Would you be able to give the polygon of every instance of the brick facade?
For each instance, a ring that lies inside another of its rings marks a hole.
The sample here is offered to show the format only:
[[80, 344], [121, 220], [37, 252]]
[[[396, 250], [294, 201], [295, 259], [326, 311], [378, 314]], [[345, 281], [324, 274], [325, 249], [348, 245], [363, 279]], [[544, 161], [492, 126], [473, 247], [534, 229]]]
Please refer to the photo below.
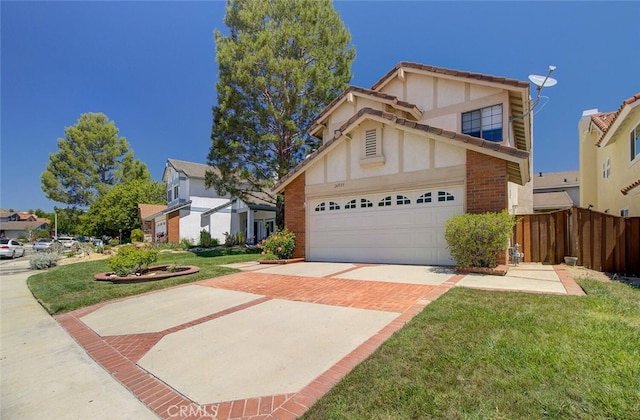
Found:
[[167, 243], [180, 243], [180, 210], [177, 210], [167, 214]]
[[489, 156], [472, 151], [467, 150], [466, 159], [466, 213], [500, 212], [508, 209], [508, 189], [507, 162], [501, 159]]
[[302, 173], [293, 180], [290, 184], [286, 186], [284, 191], [285, 201], [285, 225], [287, 229], [295, 234], [295, 246], [292, 258], [306, 258], [305, 243], [306, 243], [305, 230], [305, 173]]
[[[472, 151], [467, 150], [466, 173], [466, 185], [467, 213], [478, 213], [508, 211], [508, 187], [507, 162], [501, 159], [489, 156]], [[504, 255], [500, 255], [496, 260], [499, 265], [507, 263], [508, 259], [507, 251]]]

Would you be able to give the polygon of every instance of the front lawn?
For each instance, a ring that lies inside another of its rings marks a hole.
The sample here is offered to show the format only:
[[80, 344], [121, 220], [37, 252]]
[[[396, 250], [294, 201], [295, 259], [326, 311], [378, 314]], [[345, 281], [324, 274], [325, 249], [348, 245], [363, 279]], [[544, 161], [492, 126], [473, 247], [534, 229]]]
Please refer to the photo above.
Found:
[[508, 419], [545, 418], [588, 419], [597, 418], [640, 419], [640, 290], [621, 283], [606, 283], [587, 279], [578, 281], [589, 295], [584, 297], [482, 291], [455, 287], [430, 305], [380, 347], [373, 355], [358, 366], [304, 415], [303, 419], [412, 419], [431, 418]]
[[225, 250], [218, 250], [199, 253], [188, 252], [170, 253], [159, 253], [157, 264], [194, 265], [200, 267], [200, 271], [194, 274], [143, 283], [129, 284], [114, 284], [107, 282], [94, 280], [93, 275], [110, 270], [104, 260], [58, 266], [47, 271], [31, 276], [26, 282], [34, 295], [50, 314], [55, 314], [73, 310], [110, 300], [139, 294], [168, 287], [237, 272], [238, 270], [223, 267], [219, 265], [257, 260], [264, 256], [254, 253], [248, 254], [243, 251]]

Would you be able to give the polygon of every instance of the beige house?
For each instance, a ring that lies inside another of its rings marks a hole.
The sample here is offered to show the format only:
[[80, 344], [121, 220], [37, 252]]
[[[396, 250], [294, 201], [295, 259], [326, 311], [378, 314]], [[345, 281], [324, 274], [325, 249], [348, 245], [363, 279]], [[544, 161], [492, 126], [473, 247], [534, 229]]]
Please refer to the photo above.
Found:
[[602, 113], [596, 109], [584, 111], [579, 124], [580, 152], [580, 177], [581, 183], [580, 206], [625, 217], [640, 216], [640, 92], [623, 102], [617, 111]]
[[539, 172], [533, 176], [533, 209], [535, 213], [548, 212], [566, 209], [580, 205], [580, 192], [579, 171], [564, 171], [547, 173]]
[[530, 86], [528, 82], [401, 61], [369, 89], [352, 86], [342, 93], [317, 116], [309, 133], [322, 141], [322, 145], [275, 186], [274, 190], [285, 194], [285, 225], [297, 235], [294, 256], [313, 261], [330, 261], [454, 265], [444, 239], [444, 224], [449, 217], [467, 212], [506, 211], [521, 213], [532, 213], [531, 167], [532, 127], [530, 108]]

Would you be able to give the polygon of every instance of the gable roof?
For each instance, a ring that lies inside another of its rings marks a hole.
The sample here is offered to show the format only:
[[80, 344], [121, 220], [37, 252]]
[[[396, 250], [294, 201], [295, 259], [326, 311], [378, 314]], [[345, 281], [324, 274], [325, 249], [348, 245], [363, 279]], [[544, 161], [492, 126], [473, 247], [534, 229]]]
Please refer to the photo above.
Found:
[[571, 187], [575, 187], [579, 186], [579, 170], [574, 171], [569, 171], [545, 173], [541, 172], [537, 175], [534, 174], [533, 179], [532, 177], [534, 191], [537, 189]]
[[8, 222], [0, 222], [0, 229], [7, 231], [25, 231], [29, 229], [39, 230], [43, 230], [47, 229], [49, 225], [47, 222], [37, 221], [12, 221]]
[[331, 139], [327, 141], [274, 185], [273, 192], [279, 192], [292, 180], [311, 162], [323, 155], [344, 137], [348, 137], [351, 130], [366, 119], [376, 120], [392, 126], [421, 134], [428, 138], [432, 138], [485, 154], [498, 157], [508, 162], [509, 181], [523, 184], [527, 182], [529, 171], [528, 164], [529, 152], [506, 146], [479, 138], [419, 123], [395, 116], [395, 114], [365, 107], [360, 110], [339, 128]]
[[640, 101], [640, 92], [639, 92], [623, 101], [617, 111], [597, 114], [591, 116], [591, 120], [598, 128], [602, 133], [596, 142], [595, 146], [600, 146], [611, 129], [618, 120], [621, 114], [631, 106], [636, 106], [635, 102]]
[[207, 171], [216, 171], [215, 167], [205, 164], [190, 162], [174, 159], [167, 159], [167, 162], [165, 170], [165, 174], [163, 174], [163, 179], [165, 179], [166, 172], [169, 166], [173, 167], [176, 171], [184, 173], [187, 177], [191, 178], [204, 179]]
[[573, 201], [566, 191], [562, 191], [558, 192], [553, 192], [533, 193], [533, 208], [538, 210], [547, 209], [571, 208], [574, 204]]
[[383, 86], [396, 76], [398, 72], [404, 69], [416, 70], [425, 73], [433, 73], [438, 77], [461, 78], [469, 79], [475, 81], [501, 85], [501, 87], [510, 86], [516, 88], [529, 90], [530, 84], [526, 82], [499, 76], [495, 76], [478, 73], [457, 70], [410, 62], [399, 62], [399, 63], [373, 85], [371, 89], [376, 90]]
[[341, 104], [347, 101], [353, 101], [352, 96], [368, 97], [376, 100], [379, 102], [384, 103], [400, 111], [403, 111], [408, 117], [417, 120], [422, 116], [422, 111], [414, 104], [400, 100], [395, 96], [373, 90], [355, 86], [350, 86], [336, 98], [322, 111], [316, 117], [312, 126], [309, 130], [309, 134], [316, 135], [321, 129], [325, 127], [322, 123], [331, 113], [335, 109]]

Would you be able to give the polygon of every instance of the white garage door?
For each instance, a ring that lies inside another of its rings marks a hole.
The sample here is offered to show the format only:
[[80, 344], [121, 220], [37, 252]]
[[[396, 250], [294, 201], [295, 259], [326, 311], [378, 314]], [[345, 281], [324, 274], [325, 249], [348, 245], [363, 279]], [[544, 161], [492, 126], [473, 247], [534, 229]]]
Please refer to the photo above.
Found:
[[309, 213], [309, 246], [306, 259], [313, 261], [359, 262], [414, 264], [453, 265], [444, 236], [444, 224], [451, 216], [463, 213], [463, 187], [446, 188], [340, 197], [312, 200], [307, 209]]

